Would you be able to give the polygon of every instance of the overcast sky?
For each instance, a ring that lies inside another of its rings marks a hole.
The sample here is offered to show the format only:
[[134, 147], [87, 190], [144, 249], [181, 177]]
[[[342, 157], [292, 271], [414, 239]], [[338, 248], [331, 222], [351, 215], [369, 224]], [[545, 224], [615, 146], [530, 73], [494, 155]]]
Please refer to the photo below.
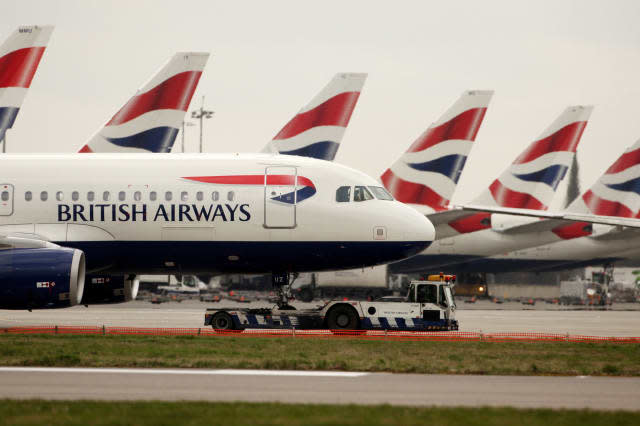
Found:
[[[298, 110], [314, 96], [337, 71], [370, 73], [336, 160], [377, 177], [466, 89], [494, 89], [495, 93], [453, 201], [470, 201], [482, 190], [569, 104], [587, 104], [596, 106], [578, 150], [583, 189], [590, 184], [630, 145], [640, 137], [640, 1], [423, 1], [226, 1], [56, 1], [4, 0], [0, 17], [0, 37], [4, 38], [20, 24], [53, 24], [57, 27], [12, 131], [8, 132], [8, 152], [76, 152], [174, 51], [208, 51], [212, 53], [191, 106], [198, 106], [202, 95], [206, 95], [206, 106], [217, 113], [204, 127], [206, 152], [258, 152]], [[197, 150], [197, 126], [187, 130], [187, 151]]]

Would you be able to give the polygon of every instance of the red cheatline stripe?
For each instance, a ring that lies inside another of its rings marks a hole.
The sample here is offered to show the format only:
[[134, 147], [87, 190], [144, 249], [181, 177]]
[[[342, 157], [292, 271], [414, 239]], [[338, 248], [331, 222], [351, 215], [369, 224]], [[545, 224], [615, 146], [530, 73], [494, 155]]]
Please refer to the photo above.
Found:
[[346, 127], [358, 100], [360, 92], [344, 92], [333, 97], [312, 109], [303, 113], [296, 115], [291, 121], [286, 124], [274, 138], [274, 140], [288, 139], [314, 127], [323, 126], [337, 126]]
[[607, 169], [606, 174], [612, 174], [620, 172], [625, 170], [633, 166], [640, 164], [640, 148], [626, 153], [625, 153]]
[[[230, 176], [210, 176], [188, 177], [183, 177], [186, 179], [206, 183], [233, 185], [265, 185], [265, 175], [232, 175]], [[288, 185], [293, 186], [295, 181], [295, 175], [267, 175], [267, 185]], [[302, 176], [298, 176], [298, 185], [316, 188], [310, 179]]]
[[481, 213], [476, 213], [469, 216], [457, 219], [453, 221], [449, 222], [449, 225], [459, 233], [463, 234], [470, 233], [482, 230], [491, 228], [491, 214], [487, 213], [479, 212]]
[[552, 232], [561, 238], [566, 240], [569, 239], [577, 238], [591, 235], [592, 231], [592, 224], [585, 222], [576, 222], [566, 225], [559, 226], [553, 229], [552, 228]]
[[541, 156], [551, 152], [565, 151], [570, 152], [575, 152], [587, 123], [586, 121], [581, 121], [572, 123], [564, 127], [545, 138], [535, 141], [515, 160], [513, 164], [520, 164], [529, 162]]
[[18, 87], [29, 88], [40, 61], [45, 50], [45, 47], [30, 47], [13, 51], [0, 58], [0, 88], [13, 87]]
[[515, 191], [508, 188], [502, 184], [499, 180], [495, 180], [490, 186], [489, 189], [494, 199], [499, 206], [510, 208], [516, 208], [538, 210], [545, 210], [548, 208], [534, 197], [532, 195]]
[[407, 152], [418, 152], [444, 141], [454, 139], [469, 140], [474, 141], [483, 119], [486, 112], [486, 108], [476, 108], [467, 110], [448, 121], [438, 126], [427, 129], [411, 146]]
[[132, 97], [113, 117], [105, 126], [122, 124], [150, 111], [165, 109], [179, 110], [186, 111], [196, 88], [201, 75], [201, 71], [187, 71], [175, 75], [146, 92]]
[[426, 205], [432, 208], [436, 211], [446, 210], [449, 200], [444, 198], [428, 187], [424, 185], [403, 180], [395, 175], [389, 168], [381, 177], [382, 183], [397, 200], [404, 203], [409, 203], [413, 204]]
[[89, 146], [87, 145], [85, 145], [77, 152], [82, 153], [91, 153], [93, 152]]
[[631, 209], [619, 202], [612, 201], [601, 198], [596, 195], [589, 189], [582, 197], [586, 205], [591, 212], [596, 215], [620, 217], [630, 218], [635, 216]]

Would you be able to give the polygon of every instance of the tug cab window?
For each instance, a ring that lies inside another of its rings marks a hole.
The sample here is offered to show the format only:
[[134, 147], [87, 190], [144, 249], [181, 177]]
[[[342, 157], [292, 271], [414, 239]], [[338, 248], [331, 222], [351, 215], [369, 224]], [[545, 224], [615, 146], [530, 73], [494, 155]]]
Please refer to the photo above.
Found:
[[354, 190], [354, 201], [357, 202], [365, 201], [374, 199], [374, 198], [370, 191], [364, 186], [356, 186]]
[[349, 186], [342, 186], [337, 189], [336, 194], [336, 201], [339, 202], [348, 202], [350, 201], [351, 193], [351, 187]]
[[393, 196], [384, 188], [382, 187], [370, 186], [368, 187], [378, 200], [385, 200], [392, 201], [394, 200]]
[[437, 289], [435, 285], [420, 285], [417, 290], [417, 303], [430, 303], [437, 304]]

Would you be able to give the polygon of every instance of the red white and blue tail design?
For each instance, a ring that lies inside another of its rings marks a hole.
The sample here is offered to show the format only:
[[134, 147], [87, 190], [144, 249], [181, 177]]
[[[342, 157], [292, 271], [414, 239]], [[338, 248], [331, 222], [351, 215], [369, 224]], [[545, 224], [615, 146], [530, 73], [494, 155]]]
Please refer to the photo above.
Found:
[[323, 90], [290, 121], [281, 130], [266, 146], [262, 151], [291, 155], [296, 155], [333, 161], [356, 105], [367, 75], [362, 73], [338, 73]]
[[590, 189], [577, 199], [567, 208], [567, 212], [574, 213], [631, 218], [639, 217], [640, 207], [640, 140], [624, 152], [622, 156], [615, 161]]
[[165, 153], [171, 150], [208, 58], [209, 53], [178, 52], [172, 57], [106, 124], [80, 151], [101, 153], [110, 152], [142, 152]]
[[465, 91], [451, 107], [415, 141], [404, 155], [380, 176], [382, 183], [398, 201], [410, 204], [426, 206], [435, 212], [447, 209], [450, 200], [457, 184], [478, 131], [481, 125], [493, 93], [492, 91]]
[[53, 30], [53, 26], [35, 26], [22, 26], [15, 30], [10, 36], [0, 47], [0, 141], [4, 139], [5, 131], [12, 127], [41, 60]]
[[499, 178], [494, 181], [490, 186], [473, 204], [511, 208], [538, 210], [546, 210], [552, 200], [558, 185], [565, 175], [573, 160], [578, 145], [593, 107], [581, 106], [573, 106], [568, 108], [532, 143], [526, 149]]

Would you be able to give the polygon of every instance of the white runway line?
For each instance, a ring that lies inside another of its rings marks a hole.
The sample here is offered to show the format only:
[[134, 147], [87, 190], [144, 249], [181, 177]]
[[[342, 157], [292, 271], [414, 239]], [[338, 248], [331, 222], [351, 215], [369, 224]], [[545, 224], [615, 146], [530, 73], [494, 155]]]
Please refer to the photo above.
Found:
[[364, 372], [345, 372], [323, 371], [304, 371], [282, 370], [240, 370], [228, 369], [214, 370], [180, 369], [142, 369], [120, 368], [79, 368], [37, 367], [0, 367], [0, 372], [34, 372], [57, 373], [97, 373], [120, 374], [153, 374], [176, 375], [233, 375], [256, 376], [286, 376], [315, 377], [341, 377], [352, 378], [365, 376], [369, 374]]

